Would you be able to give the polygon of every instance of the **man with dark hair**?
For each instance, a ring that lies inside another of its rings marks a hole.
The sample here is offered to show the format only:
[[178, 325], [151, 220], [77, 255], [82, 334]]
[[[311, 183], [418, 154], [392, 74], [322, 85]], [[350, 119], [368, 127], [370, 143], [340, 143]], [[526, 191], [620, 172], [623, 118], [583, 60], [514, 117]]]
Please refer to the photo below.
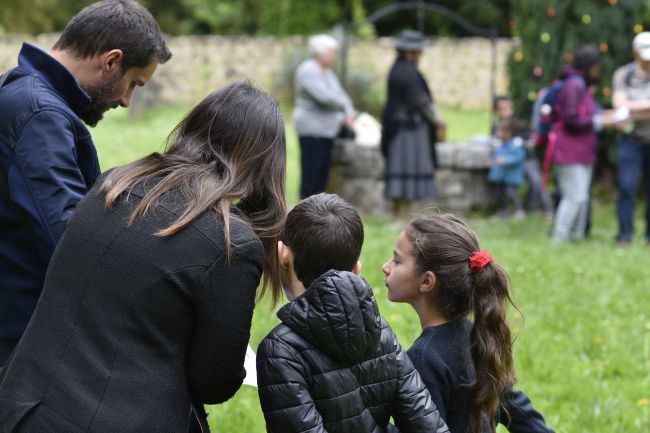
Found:
[[24, 43], [18, 58], [18, 66], [0, 78], [0, 230], [0, 366], [4, 363], [23, 333], [37, 302], [49, 260], [77, 203], [94, 183], [100, 172], [96, 151], [89, 132], [84, 123], [95, 127], [106, 111], [117, 106], [128, 107], [136, 86], [142, 86], [150, 79], [159, 63], [165, 63], [171, 56], [157, 23], [147, 9], [133, 0], [106, 0], [92, 4], [81, 11], [71, 20], [50, 52], [43, 51], [30, 44]]
[[257, 357], [258, 388], [268, 432], [296, 433], [310, 431], [346, 431], [359, 433], [385, 431], [391, 415], [402, 433], [425, 432], [439, 433], [448, 431], [413, 365], [401, 348], [394, 333], [380, 315], [371, 289], [365, 281], [356, 275], [360, 270], [359, 258], [364, 238], [362, 221], [355, 209], [337, 195], [322, 194], [311, 196], [298, 204], [288, 215], [284, 233], [278, 247], [282, 283], [290, 302], [277, 312], [283, 323], [270, 332], [260, 345]]

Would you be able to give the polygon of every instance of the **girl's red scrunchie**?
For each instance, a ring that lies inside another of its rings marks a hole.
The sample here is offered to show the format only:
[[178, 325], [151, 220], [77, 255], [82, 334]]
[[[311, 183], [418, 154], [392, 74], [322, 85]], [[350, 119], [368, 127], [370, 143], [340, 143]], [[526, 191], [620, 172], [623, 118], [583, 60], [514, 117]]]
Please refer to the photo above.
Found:
[[483, 271], [487, 265], [493, 261], [493, 258], [491, 254], [483, 250], [480, 250], [475, 252], [471, 255], [469, 259], [470, 267], [472, 272], [477, 272], [479, 273]]

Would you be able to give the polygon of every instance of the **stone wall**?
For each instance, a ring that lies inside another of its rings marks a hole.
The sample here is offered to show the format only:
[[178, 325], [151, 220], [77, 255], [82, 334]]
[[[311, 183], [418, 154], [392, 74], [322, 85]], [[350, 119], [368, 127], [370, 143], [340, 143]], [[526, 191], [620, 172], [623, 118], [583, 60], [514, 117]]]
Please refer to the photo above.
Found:
[[360, 146], [353, 140], [337, 140], [333, 149], [327, 192], [336, 193], [353, 205], [365, 216], [384, 217], [390, 216], [390, 207], [388, 201], [384, 199], [384, 171], [385, 163], [378, 144], [371, 146]]
[[437, 203], [442, 209], [451, 211], [462, 212], [478, 209], [487, 209], [496, 203], [494, 189], [487, 180], [488, 169], [487, 164], [491, 154], [491, 148], [485, 144], [477, 144], [469, 142], [436, 143], [436, 150], [439, 166], [435, 174], [438, 196]]
[[[490, 156], [490, 149], [488, 145], [468, 142], [437, 143], [436, 148], [439, 167], [435, 171], [435, 179], [438, 195], [433, 204], [443, 211], [458, 212], [489, 208], [495, 204], [494, 190], [488, 182], [486, 164]], [[335, 145], [332, 160], [328, 192], [336, 193], [355, 206], [365, 216], [385, 217], [390, 215], [390, 203], [384, 199], [384, 159], [381, 155], [379, 145], [371, 146], [360, 146], [352, 140], [338, 140]]]
[[[152, 104], [183, 105], [193, 104], [211, 91], [233, 80], [243, 78], [251, 79], [270, 91], [280, 100], [290, 97], [291, 66], [305, 53], [305, 37], [291, 37], [285, 38], [263, 37], [184, 36], [169, 38], [169, 45], [175, 57], [159, 68], [149, 89], [145, 87], [143, 99]], [[490, 107], [489, 89], [491, 56], [490, 41], [482, 38], [438, 38], [431, 40], [423, 55], [421, 67], [440, 104], [468, 108]], [[350, 69], [364, 72], [370, 78], [377, 89], [384, 89], [386, 76], [394, 58], [391, 38], [379, 38], [372, 40], [352, 40], [349, 57]], [[0, 35], [0, 70], [3, 71], [15, 65], [21, 42], [26, 40], [44, 49], [50, 49], [58, 35], [49, 34], [37, 36]], [[504, 93], [507, 88], [506, 59], [514, 41], [500, 38], [497, 43], [497, 93]]]

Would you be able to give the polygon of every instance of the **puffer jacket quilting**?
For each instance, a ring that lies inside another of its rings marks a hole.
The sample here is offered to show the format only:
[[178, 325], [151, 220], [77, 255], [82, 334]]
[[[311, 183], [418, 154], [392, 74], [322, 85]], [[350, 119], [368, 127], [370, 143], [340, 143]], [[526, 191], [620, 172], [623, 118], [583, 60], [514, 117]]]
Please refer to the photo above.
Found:
[[279, 310], [278, 315], [282, 322], [260, 344], [257, 357], [258, 382], [260, 399], [269, 432], [278, 433], [354, 433], [381, 433], [386, 431], [391, 415], [402, 433], [417, 432], [444, 432], [448, 431], [431, 400], [430, 396], [408, 357], [402, 350], [393, 331], [380, 315], [371, 289], [363, 279], [349, 272], [329, 271], [314, 282], [304, 294]]

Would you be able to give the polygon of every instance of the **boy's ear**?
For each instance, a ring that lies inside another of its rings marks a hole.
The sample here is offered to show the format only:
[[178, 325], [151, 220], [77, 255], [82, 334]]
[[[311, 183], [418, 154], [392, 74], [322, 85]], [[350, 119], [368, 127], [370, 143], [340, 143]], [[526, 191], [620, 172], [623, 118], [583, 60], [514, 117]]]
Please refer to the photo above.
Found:
[[280, 267], [287, 269], [291, 266], [292, 258], [292, 253], [290, 248], [285, 244], [281, 241], [278, 241], [278, 256]]
[[430, 293], [436, 288], [437, 284], [437, 278], [432, 271], [427, 271], [422, 274], [420, 285], [418, 289], [419, 293]]
[[353, 273], [357, 275], [360, 275], [362, 267], [362, 264], [360, 260], [358, 260], [354, 266], [352, 270]]

